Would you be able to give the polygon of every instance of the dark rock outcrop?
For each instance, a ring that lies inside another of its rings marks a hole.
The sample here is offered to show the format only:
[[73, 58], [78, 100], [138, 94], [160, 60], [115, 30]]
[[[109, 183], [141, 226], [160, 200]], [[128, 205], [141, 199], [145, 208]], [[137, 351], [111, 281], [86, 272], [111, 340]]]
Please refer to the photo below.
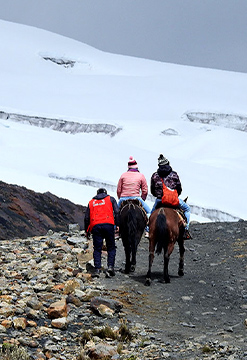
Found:
[[77, 205], [66, 199], [60, 198], [48, 192], [44, 193], [37, 193], [24, 187], [4, 183], [0, 181], [0, 240], [6, 239], [23, 238], [30, 236], [45, 235], [49, 229], [50, 229], [56, 232], [63, 231], [67, 231], [69, 224], [78, 223], [82, 230], [84, 227], [84, 221], [85, 207], [81, 205]]

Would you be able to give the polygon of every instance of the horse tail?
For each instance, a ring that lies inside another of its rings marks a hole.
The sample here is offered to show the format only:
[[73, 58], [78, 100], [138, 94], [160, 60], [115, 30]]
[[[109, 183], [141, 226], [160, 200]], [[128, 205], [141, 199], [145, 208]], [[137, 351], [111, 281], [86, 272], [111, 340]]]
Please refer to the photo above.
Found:
[[167, 225], [165, 213], [162, 211], [160, 211], [157, 217], [156, 222], [156, 226], [155, 235], [157, 243], [156, 248], [156, 253], [161, 254], [163, 247], [165, 252], [166, 250], [168, 245], [167, 238]]
[[134, 206], [130, 206], [128, 213], [128, 237], [130, 241], [130, 245], [132, 249], [132, 252], [135, 248], [135, 242], [137, 227], [137, 221], [136, 214]]

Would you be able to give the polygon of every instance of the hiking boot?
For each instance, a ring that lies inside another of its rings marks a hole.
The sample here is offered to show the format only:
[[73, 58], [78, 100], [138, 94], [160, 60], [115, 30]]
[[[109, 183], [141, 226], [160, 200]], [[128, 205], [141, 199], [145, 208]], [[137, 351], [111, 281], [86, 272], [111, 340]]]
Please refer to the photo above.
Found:
[[192, 239], [192, 237], [188, 229], [185, 229], [183, 237], [184, 240], [188, 240]]
[[115, 276], [115, 272], [113, 267], [109, 266], [107, 270], [105, 272], [106, 277], [109, 278]]
[[100, 277], [100, 273], [101, 273], [100, 269], [95, 269], [95, 270], [92, 275], [92, 278], [99, 278]]

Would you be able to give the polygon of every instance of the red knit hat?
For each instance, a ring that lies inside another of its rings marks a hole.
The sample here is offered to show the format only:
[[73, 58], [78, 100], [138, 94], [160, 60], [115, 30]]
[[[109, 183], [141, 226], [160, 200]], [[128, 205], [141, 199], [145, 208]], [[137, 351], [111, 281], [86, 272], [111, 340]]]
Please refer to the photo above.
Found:
[[138, 166], [136, 161], [131, 155], [129, 158], [128, 164], [128, 168], [138, 168]]

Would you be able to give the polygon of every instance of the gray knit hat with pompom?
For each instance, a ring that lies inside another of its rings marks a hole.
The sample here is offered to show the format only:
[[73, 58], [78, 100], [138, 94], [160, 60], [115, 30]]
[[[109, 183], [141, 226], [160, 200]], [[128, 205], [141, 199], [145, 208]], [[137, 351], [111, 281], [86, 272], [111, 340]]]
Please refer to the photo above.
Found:
[[169, 165], [169, 163], [168, 159], [163, 156], [163, 154], [160, 154], [159, 158], [158, 159], [158, 166], [167, 165]]

